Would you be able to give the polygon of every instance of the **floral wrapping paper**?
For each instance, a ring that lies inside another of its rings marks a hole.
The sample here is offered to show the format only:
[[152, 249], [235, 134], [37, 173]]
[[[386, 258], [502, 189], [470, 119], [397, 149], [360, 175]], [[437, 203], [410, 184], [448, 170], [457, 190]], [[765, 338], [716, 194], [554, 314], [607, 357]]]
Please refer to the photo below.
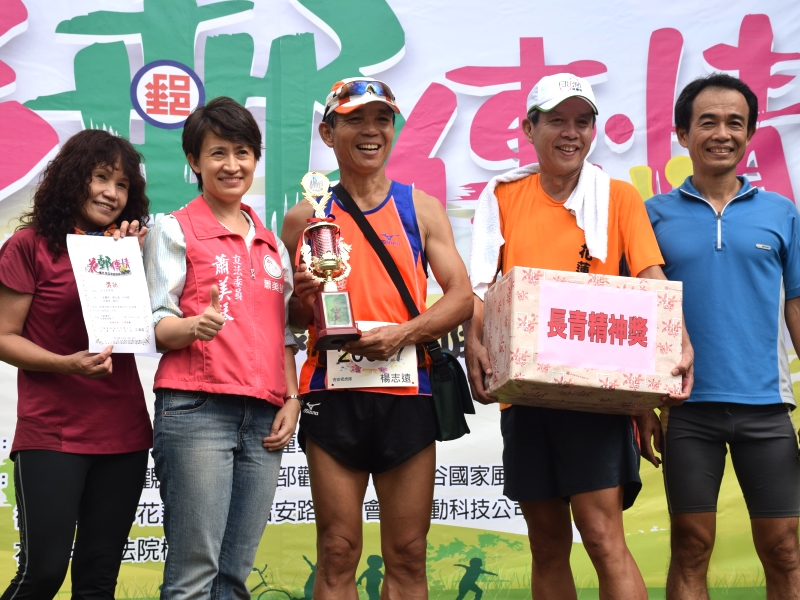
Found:
[[[488, 350], [493, 372], [485, 381], [488, 394], [504, 403], [594, 412], [636, 415], [659, 406], [664, 393], [680, 393], [681, 377], [672, 375], [671, 371], [680, 362], [682, 326], [682, 282], [599, 275], [519, 267], [514, 267], [494, 284], [486, 294], [483, 340]], [[542, 281], [561, 282], [644, 292], [654, 292], [657, 299], [656, 323], [650, 323], [648, 344], [655, 344], [655, 373], [636, 373], [624, 367], [596, 369], [565, 364], [545, 364], [539, 361], [539, 336], [541, 327], [549, 328], [550, 314], [540, 315], [540, 285]]]

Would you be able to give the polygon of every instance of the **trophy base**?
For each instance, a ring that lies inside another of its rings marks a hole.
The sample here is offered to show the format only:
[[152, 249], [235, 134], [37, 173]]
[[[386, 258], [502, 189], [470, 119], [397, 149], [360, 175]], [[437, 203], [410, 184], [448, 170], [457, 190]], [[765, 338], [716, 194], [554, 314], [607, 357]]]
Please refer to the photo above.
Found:
[[314, 322], [317, 335], [314, 344], [314, 348], [319, 351], [340, 350], [345, 343], [360, 339], [362, 335], [360, 330], [355, 325], [350, 304], [349, 295], [346, 291], [338, 292], [331, 292], [323, 291], [318, 294], [314, 304]]
[[324, 329], [318, 332], [319, 336], [315, 339], [314, 348], [319, 351], [339, 350], [348, 342], [357, 340], [362, 337], [361, 331], [355, 327], [338, 327], [334, 328]]

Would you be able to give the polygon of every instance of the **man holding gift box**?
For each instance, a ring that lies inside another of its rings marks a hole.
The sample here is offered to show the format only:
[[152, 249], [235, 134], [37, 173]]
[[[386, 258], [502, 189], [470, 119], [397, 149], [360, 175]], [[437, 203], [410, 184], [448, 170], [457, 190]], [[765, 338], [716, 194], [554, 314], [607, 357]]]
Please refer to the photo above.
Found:
[[666, 598], [707, 598], [706, 577], [715, 537], [717, 499], [729, 444], [733, 463], [748, 508], [755, 546], [765, 572], [768, 598], [800, 599], [800, 552], [798, 548], [798, 516], [800, 512], [800, 467], [798, 445], [789, 411], [795, 406], [784, 338], [784, 322], [796, 350], [800, 345], [800, 221], [796, 207], [788, 198], [753, 187], [745, 177], [736, 177], [737, 168], [756, 129], [758, 99], [740, 79], [718, 73], [693, 81], [682, 91], [675, 105], [676, 132], [681, 145], [688, 149], [694, 172], [678, 189], [649, 199], [646, 207], [666, 262], [665, 271], [670, 279], [683, 280], [685, 321], [692, 332], [698, 358], [696, 383], [686, 404], [662, 412], [665, 440], [657, 426], [643, 429], [655, 435], [657, 448], [663, 448], [664, 477], [671, 520], [671, 555]]
[[[521, 124], [528, 140], [534, 145], [539, 161], [492, 179], [481, 196], [474, 221], [470, 275], [475, 296], [473, 317], [467, 333], [466, 356], [473, 396], [482, 403], [494, 402], [485, 394], [484, 377], [492, 372], [488, 352], [482, 343], [484, 294], [499, 273], [518, 266], [619, 276], [621, 264], [627, 263], [632, 273], [645, 278], [664, 279], [662, 258], [640, 196], [630, 184], [610, 178], [585, 160], [590, 149], [597, 110], [592, 89], [586, 80], [564, 72], [541, 79], [528, 96], [527, 117]], [[630, 417], [516, 405], [504, 408], [500, 417], [504, 442], [505, 494], [519, 503], [527, 523], [533, 559], [532, 590], [535, 598], [574, 599], [576, 595], [569, 559], [573, 539], [569, 506], [586, 549], [596, 569], [603, 597], [646, 599], [645, 584], [625, 543], [621, 511], [631, 506], [640, 489], [638, 435]], [[682, 362], [672, 373], [684, 375], [682, 393], [669, 400], [677, 404], [685, 399], [691, 390], [693, 353], [684, 330]]]

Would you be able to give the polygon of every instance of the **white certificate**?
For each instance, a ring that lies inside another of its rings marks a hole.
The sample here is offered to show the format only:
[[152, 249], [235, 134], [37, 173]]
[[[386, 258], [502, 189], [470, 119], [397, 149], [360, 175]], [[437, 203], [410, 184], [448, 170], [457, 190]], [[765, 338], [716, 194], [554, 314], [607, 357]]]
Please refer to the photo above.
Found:
[[123, 238], [117, 241], [111, 237], [69, 234], [67, 238], [67, 247], [79, 293], [83, 315], [89, 338], [89, 352], [99, 352], [113, 344], [113, 353], [152, 353], [156, 351], [149, 294], [138, 241], [135, 236]]
[[[327, 389], [353, 388], [409, 387], [418, 385], [418, 377], [416, 347], [412, 345], [401, 349], [386, 361], [373, 360], [344, 351], [327, 351]], [[381, 326], [394, 325], [394, 323], [367, 321], [356, 322], [358, 328], [365, 331]]]

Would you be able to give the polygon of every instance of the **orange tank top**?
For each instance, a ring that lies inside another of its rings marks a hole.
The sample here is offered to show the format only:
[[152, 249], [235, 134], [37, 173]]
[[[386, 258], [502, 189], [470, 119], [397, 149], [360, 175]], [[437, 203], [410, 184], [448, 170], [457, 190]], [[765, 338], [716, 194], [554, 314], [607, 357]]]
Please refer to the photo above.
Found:
[[[340, 287], [349, 291], [355, 321], [407, 322], [411, 317], [395, 286], [377, 255], [352, 218], [334, 194], [326, 207], [326, 214], [335, 218], [343, 241], [351, 246], [350, 257], [351, 272]], [[388, 196], [378, 207], [364, 213], [393, 258], [420, 311], [426, 311], [427, 283], [427, 266], [412, 197], [412, 187], [392, 181]], [[308, 331], [307, 358], [302, 367], [300, 377], [300, 394], [325, 390], [327, 370], [320, 358], [320, 353], [314, 350], [315, 331], [312, 323]], [[353, 388], [357, 390], [401, 395], [430, 394], [431, 390], [427, 366], [420, 366], [418, 375], [419, 387]]]

